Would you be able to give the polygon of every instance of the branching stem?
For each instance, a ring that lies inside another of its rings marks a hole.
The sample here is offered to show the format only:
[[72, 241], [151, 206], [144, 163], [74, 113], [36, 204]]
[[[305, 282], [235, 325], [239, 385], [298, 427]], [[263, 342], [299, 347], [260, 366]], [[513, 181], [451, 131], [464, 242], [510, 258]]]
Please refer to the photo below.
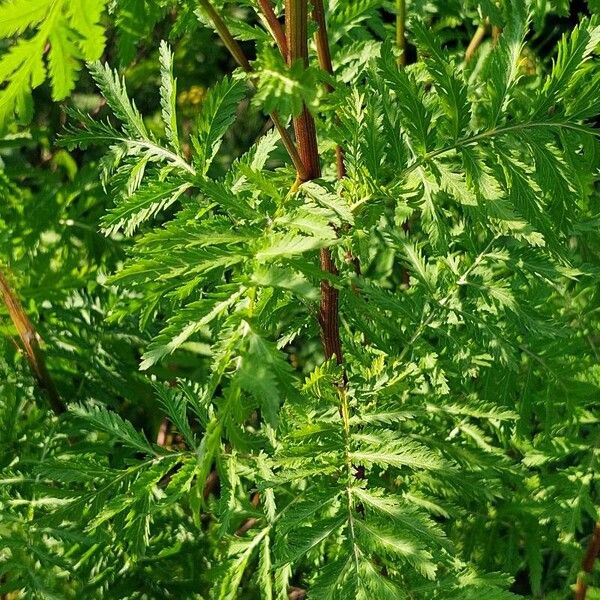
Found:
[[[213, 24], [219, 36], [230, 53], [243, 70], [248, 73], [252, 72], [252, 68], [239, 44], [233, 37], [227, 26], [222, 18], [209, 0], [199, 0], [202, 7]], [[304, 164], [289, 133], [281, 123], [277, 113], [272, 113], [270, 117], [278, 131], [284, 145], [298, 173], [305, 177], [307, 176]]]
[[[321, 290], [320, 322], [324, 346], [325, 355], [328, 359], [335, 354], [338, 363], [342, 362], [343, 358], [339, 328], [339, 292], [328, 281], [321, 281]], [[313, 18], [317, 24], [316, 41], [317, 52], [321, 68], [333, 76], [333, 69], [329, 44], [323, 0], [313, 0]], [[337, 270], [329, 252], [326, 248], [325, 251], [321, 251], [321, 266], [324, 271], [337, 275]], [[338, 144], [336, 148], [336, 167], [338, 180], [345, 177], [346, 172], [342, 147]]]

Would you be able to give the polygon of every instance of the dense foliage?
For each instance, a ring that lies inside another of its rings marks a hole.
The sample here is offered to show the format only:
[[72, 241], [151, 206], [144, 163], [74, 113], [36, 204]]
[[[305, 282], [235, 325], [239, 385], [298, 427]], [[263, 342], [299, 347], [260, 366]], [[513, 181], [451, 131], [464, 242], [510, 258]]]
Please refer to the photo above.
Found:
[[412, 599], [600, 598], [600, 519], [597, 457], [600, 449], [599, 146], [595, 126], [600, 115], [599, 2], [380, 0], [249, 1], [129, 0], [3, 0], [0, 7], [0, 464], [0, 598], [11, 598]]

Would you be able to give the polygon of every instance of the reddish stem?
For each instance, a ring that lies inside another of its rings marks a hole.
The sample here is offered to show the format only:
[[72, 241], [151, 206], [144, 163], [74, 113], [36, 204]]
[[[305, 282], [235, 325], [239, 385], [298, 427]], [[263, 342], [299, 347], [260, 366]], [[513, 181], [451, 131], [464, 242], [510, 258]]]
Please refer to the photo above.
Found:
[[[288, 44], [287, 64], [290, 66], [297, 61], [302, 61], [306, 68], [308, 64], [307, 28], [307, 0], [286, 0], [286, 36]], [[318, 178], [321, 174], [317, 143], [316, 130], [314, 120], [305, 105], [301, 114], [293, 119], [299, 153], [306, 171], [304, 177], [298, 175], [302, 181], [306, 181]]]
[[257, 0], [262, 13], [265, 18], [284, 60], [287, 60], [288, 52], [288, 48], [287, 41], [284, 29], [277, 17], [269, 0]]
[[592, 573], [594, 566], [594, 564], [600, 553], [600, 521], [596, 523], [593, 533], [582, 562], [582, 573], [578, 576], [574, 596], [574, 600], [585, 600], [587, 593], [587, 586], [586, 577]]
[[[320, 287], [321, 291], [319, 321], [325, 356], [327, 360], [335, 356], [338, 363], [342, 363], [342, 354], [338, 315], [339, 301], [338, 292], [329, 281], [323, 280]], [[288, 65], [292, 65], [295, 61], [300, 60], [308, 67], [307, 27], [308, 23], [307, 0], [286, 0], [286, 35], [288, 43]], [[321, 176], [315, 122], [305, 106], [302, 113], [293, 120], [299, 152], [306, 170], [307, 178], [302, 180], [311, 180]], [[324, 24], [324, 15], [321, 3], [320, 12], [320, 34], [321, 56], [327, 60], [330, 68], [331, 62]], [[328, 248], [323, 248], [320, 253], [320, 263], [323, 271], [334, 275], [338, 272]], [[315, 7], [318, 17], [319, 8]]]
[[[321, 68], [332, 76], [333, 74], [333, 69], [328, 37], [323, 0], [313, 0], [313, 18], [317, 25], [317, 30], [315, 36], [318, 57]], [[338, 144], [336, 147], [336, 166], [338, 179], [345, 177], [346, 172], [342, 147]], [[332, 91], [332, 86], [328, 85], [329, 91]]]
[[[319, 319], [321, 330], [325, 356], [328, 359], [335, 355], [338, 364], [343, 363], [343, 358], [341, 342], [339, 330], [339, 295], [338, 290], [332, 286], [330, 282], [322, 280], [320, 286], [321, 293]], [[322, 270], [337, 276], [338, 271], [332, 259], [329, 249], [325, 248], [320, 251], [320, 260]]]

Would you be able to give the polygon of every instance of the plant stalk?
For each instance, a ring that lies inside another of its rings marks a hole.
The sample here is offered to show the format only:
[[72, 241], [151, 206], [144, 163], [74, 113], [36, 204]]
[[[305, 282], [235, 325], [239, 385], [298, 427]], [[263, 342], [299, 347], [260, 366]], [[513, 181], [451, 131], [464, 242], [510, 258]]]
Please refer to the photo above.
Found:
[[[406, 32], [406, 0], [396, 0], [396, 43], [397, 47], [400, 51], [397, 62], [399, 68], [404, 69], [407, 65], [407, 60], [406, 51], [407, 47]], [[410, 273], [406, 267], [402, 265], [401, 274], [402, 284], [408, 287], [410, 284]], [[410, 223], [408, 219], [401, 226], [407, 237], [410, 232]]]
[[[288, 44], [288, 53], [287, 62], [290, 67], [297, 61], [301, 61], [306, 68], [308, 64], [308, 47], [307, 43], [308, 25], [307, 0], [286, 0], [286, 36]], [[305, 177], [299, 176], [302, 182], [318, 178], [321, 174], [317, 143], [315, 120], [304, 105], [302, 111], [293, 121], [299, 153], [306, 171]]]
[[232, 35], [224, 21], [220, 15], [209, 0], [199, 0], [202, 7], [213, 24], [219, 36], [230, 53], [243, 70], [247, 72], [251, 72], [252, 68], [242, 49]]
[[[295, 166], [299, 182], [315, 179], [321, 176], [315, 123], [307, 108], [303, 107], [302, 113], [293, 120], [298, 149], [294, 144], [275, 113], [271, 117]], [[338, 291], [327, 281], [321, 281], [321, 299], [319, 321], [321, 328], [325, 355], [327, 359], [335, 355], [338, 362], [342, 361], [341, 343], [339, 333], [338, 306], [339, 306]], [[301, 60], [308, 67], [307, 28], [307, 0], [286, 0], [286, 24], [287, 60], [288, 66], [297, 60]], [[212, 22], [223, 43], [244, 71], [251, 72], [252, 68], [239, 45], [230, 32], [223, 20], [209, 0], [200, 0], [201, 5]], [[321, 269], [332, 274], [338, 274], [329, 249], [322, 249], [320, 255]]]
[[[339, 365], [343, 360], [339, 327], [339, 294], [329, 281], [322, 280], [320, 287], [320, 304], [319, 321], [325, 358], [330, 360], [334, 355]], [[307, 0], [286, 0], [286, 35], [288, 43], [288, 66], [297, 61], [301, 61], [308, 67], [308, 11]], [[308, 179], [317, 179], [321, 174], [315, 123], [307, 108], [303, 107], [302, 113], [293, 120], [300, 154], [307, 171]], [[329, 249], [325, 248], [320, 250], [320, 263], [323, 271], [334, 275], [338, 273]], [[319, 26], [321, 41], [321, 62], [329, 56], [329, 51], [326, 30], [323, 26]], [[321, 3], [321, 22], [324, 26], [324, 16]]]
[[396, 43], [399, 50], [401, 51], [397, 60], [399, 67], [405, 67], [407, 63], [406, 52], [406, 0], [396, 0]]
[[11, 288], [4, 275], [0, 270], [0, 292], [12, 322], [17, 330], [26, 357], [32, 373], [40, 388], [45, 392], [54, 414], [63, 414], [66, 409], [65, 405], [60, 396], [47, 368], [42, 350], [39, 344], [39, 337], [16, 295]]
[[313, 18], [317, 25], [317, 30], [315, 34], [315, 39], [320, 67], [329, 74], [333, 74], [333, 69], [329, 44], [323, 0], [313, 0]]

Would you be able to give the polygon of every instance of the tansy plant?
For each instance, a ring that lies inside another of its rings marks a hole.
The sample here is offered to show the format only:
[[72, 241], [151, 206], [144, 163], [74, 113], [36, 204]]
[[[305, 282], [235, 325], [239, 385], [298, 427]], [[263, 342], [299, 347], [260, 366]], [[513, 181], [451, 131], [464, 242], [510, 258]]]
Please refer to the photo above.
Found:
[[[6, 461], [0, 494], [0, 592], [7, 598], [127, 598], [465, 600], [596, 598], [594, 567], [600, 544], [597, 466], [600, 394], [598, 284], [600, 252], [598, 200], [599, 148], [594, 123], [600, 113], [599, 19], [587, 15], [563, 35], [547, 61], [536, 54], [547, 9], [544, 2], [380, 2], [376, 0], [201, 2], [156, 3], [147, 30], [173, 10], [175, 54], [185, 20], [215, 29], [209, 44], [221, 43], [238, 66], [202, 94], [198, 115], [181, 123], [172, 46], [164, 40], [159, 47], [160, 82], [149, 103], [159, 110], [162, 123], [144, 117], [128, 93], [122, 73], [108, 63], [92, 62], [88, 69], [108, 107], [103, 113], [69, 108], [60, 144], [69, 156], [90, 156], [93, 186], [104, 186], [105, 211], [90, 223], [121, 249], [94, 268], [94, 293], [53, 302], [84, 319], [76, 328], [72, 316], [48, 326], [44, 348], [8, 276], [0, 288], [35, 380], [61, 417], [31, 407], [33, 394], [25, 367], [4, 365], [7, 381], [0, 382], [7, 448], [18, 448]], [[103, 2], [86, 14], [85, 3], [12, 0], [0, 5], [0, 33], [35, 32], [7, 50], [0, 62], [0, 114], [26, 113], [31, 90], [42, 82], [45, 42], [53, 97], [69, 94], [80, 61], [101, 56]], [[92, 360], [85, 373], [104, 373], [94, 385], [66, 385], [81, 375], [61, 353], [71, 347]], [[252, 123], [257, 111], [265, 115], [254, 139], [232, 155], [231, 135]], [[118, 27], [152, 3], [107, 3]], [[133, 425], [119, 408], [138, 406], [143, 395], [146, 414], [166, 417]], [[120, 58], [130, 60], [137, 43], [130, 40]], [[21, 195], [7, 176], [0, 187]], [[52, 383], [53, 360], [64, 382]]]

